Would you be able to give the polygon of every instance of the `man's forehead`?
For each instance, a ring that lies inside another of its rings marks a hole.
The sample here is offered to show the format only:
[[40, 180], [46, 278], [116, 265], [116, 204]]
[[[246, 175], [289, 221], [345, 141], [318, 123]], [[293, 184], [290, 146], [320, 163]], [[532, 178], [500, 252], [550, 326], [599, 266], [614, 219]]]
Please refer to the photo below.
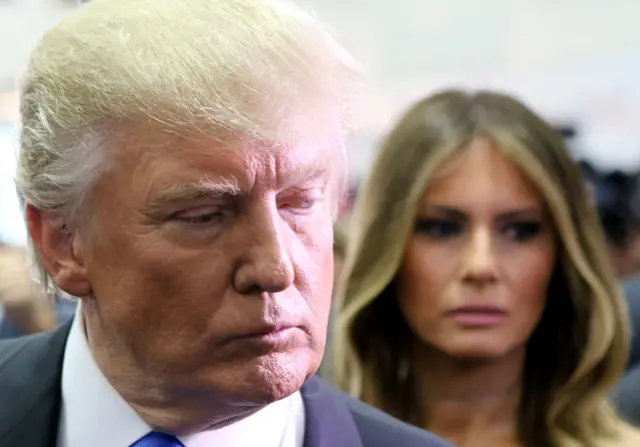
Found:
[[282, 187], [330, 176], [335, 168], [341, 167], [343, 161], [339, 158], [342, 148], [339, 141], [300, 140], [285, 143], [259, 142], [237, 142], [233, 144], [221, 144], [217, 141], [200, 139], [175, 140], [151, 151], [142, 163], [149, 168], [136, 171], [141, 175], [145, 171], [161, 183], [168, 183], [199, 180], [232, 183], [241, 189], [261, 179]]
[[248, 156], [259, 164], [261, 168], [272, 170], [275, 175], [283, 177], [316, 177], [328, 171], [336, 162], [336, 157], [341, 150], [335, 143], [327, 141], [306, 141], [305, 140], [287, 143], [257, 143], [248, 148]]
[[242, 144], [239, 146], [250, 153], [259, 156], [275, 157], [279, 159], [283, 162], [307, 162], [307, 164], [313, 164], [313, 160], [317, 160], [318, 163], [332, 159], [339, 153], [342, 147], [342, 139], [338, 137], [325, 136], [316, 138], [302, 138], [286, 141], [258, 141]]
[[124, 132], [117, 146], [120, 146], [119, 156], [130, 158], [127, 154], [132, 152], [147, 158], [174, 158], [183, 160], [196, 159], [200, 162], [217, 159], [222, 162], [238, 156], [254, 162], [266, 162], [270, 157], [273, 163], [277, 161], [281, 170], [290, 170], [297, 165], [330, 163], [342, 152], [343, 142], [342, 133], [337, 129], [322, 134], [303, 136], [293, 139], [274, 141], [246, 137], [231, 134], [210, 132], [194, 133], [164, 130], [156, 125], [143, 125], [135, 124]]

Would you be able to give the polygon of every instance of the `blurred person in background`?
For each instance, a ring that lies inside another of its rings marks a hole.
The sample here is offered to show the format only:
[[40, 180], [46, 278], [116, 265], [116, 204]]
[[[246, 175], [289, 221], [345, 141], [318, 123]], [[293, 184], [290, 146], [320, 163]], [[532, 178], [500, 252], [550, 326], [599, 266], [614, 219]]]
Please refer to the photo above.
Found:
[[601, 223], [606, 235], [610, 250], [610, 258], [617, 276], [624, 281], [640, 274], [640, 210], [638, 206], [638, 200], [639, 177], [637, 173], [629, 174], [618, 171], [598, 175], [594, 187], [595, 202]]
[[0, 342], [0, 443], [1, 447], [249, 446], [272, 447], [445, 447], [447, 443], [354, 400], [314, 376], [323, 356], [333, 285], [333, 225], [345, 187], [345, 133], [348, 129], [350, 102], [360, 75], [357, 64], [314, 17], [287, 0], [93, 0], [73, 13], [42, 37], [31, 58], [21, 91], [21, 128], [17, 186], [26, 217], [31, 248], [43, 288], [63, 291], [80, 301], [74, 320], [49, 333]]
[[583, 159], [580, 163], [593, 204], [597, 210], [600, 222], [605, 233], [609, 249], [610, 260], [617, 275], [620, 279], [628, 307], [628, 313], [632, 331], [628, 364], [628, 370], [640, 363], [640, 185], [639, 174], [627, 174], [619, 171], [608, 173], [601, 173], [590, 163]]
[[[629, 364], [630, 370], [627, 374], [621, 381], [614, 393], [614, 401], [619, 412], [625, 419], [635, 424], [640, 426], [640, 274], [636, 273], [636, 275], [630, 277], [623, 282], [623, 288], [629, 303], [629, 312], [632, 324], [634, 328], [634, 335]], [[640, 182], [637, 175], [635, 191], [632, 197], [631, 204], [632, 213], [640, 222]], [[637, 251], [636, 255], [640, 256], [640, 245], [633, 248]]]
[[586, 160], [579, 160], [578, 164], [580, 167], [582, 173], [585, 186], [589, 200], [592, 205], [597, 207], [596, 200], [596, 186], [599, 180], [599, 174], [597, 170], [593, 165], [593, 164]]
[[401, 419], [431, 431], [462, 447], [591, 447], [640, 445], [640, 433], [617, 417], [608, 400], [610, 391], [624, 370], [628, 346], [628, 323], [597, 216], [588, 199], [578, 165], [571, 159], [560, 136], [528, 108], [509, 96], [490, 92], [445, 91], [414, 104], [387, 138], [356, 201], [343, 277], [337, 293], [340, 316], [335, 365], [338, 383], [353, 395]]
[[40, 288], [31, 277], [27, 264], [26, 250], [22, 247], [0, 246], [0, 305], [3, 311], [3, 316], [0, 320], [0, 338], [7, 338], [47, 331], [53, 329], [57, 322], [54, 307]]

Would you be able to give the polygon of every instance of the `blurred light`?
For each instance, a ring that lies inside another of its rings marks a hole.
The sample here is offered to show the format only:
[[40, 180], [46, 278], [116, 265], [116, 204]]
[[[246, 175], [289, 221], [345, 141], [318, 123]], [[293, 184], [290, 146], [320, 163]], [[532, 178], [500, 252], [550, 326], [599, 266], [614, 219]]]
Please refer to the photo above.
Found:
[[26, 241], [26, 231], [15, 188], [14, 178], [17, 158], [16, 129], [12, 126], [0, 124], [0, 242], [7, 244], [25, 245]]

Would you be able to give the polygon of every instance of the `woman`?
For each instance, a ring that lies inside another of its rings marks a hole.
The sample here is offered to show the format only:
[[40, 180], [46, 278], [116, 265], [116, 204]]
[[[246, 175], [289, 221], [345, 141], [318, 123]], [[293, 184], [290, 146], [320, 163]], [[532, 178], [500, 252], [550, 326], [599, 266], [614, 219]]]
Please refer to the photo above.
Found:
[[571, 160], [560, 137], [544, 121], [514, 99], [498, 93], [447, 91], [418, 102], [399, 122], [383, 146], [356, 203], [338, 301], [341, 313], [336, 362], [338, 383], [354, 395], [399, 418], [432, 431], [460, 446], [582, 447], [640, 445], [639, 433], [619, 420], [607, 402], [607, 394], [623, 371], [627, 353], [628, 324], [597, 219], [588, 202], [579, 167]]

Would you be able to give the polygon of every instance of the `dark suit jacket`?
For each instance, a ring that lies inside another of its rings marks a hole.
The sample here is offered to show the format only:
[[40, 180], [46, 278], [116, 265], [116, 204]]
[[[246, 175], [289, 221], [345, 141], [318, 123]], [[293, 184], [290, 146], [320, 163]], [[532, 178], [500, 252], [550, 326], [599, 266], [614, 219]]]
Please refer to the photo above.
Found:
[[612, 395], [614, 406], [621, 418], [635, 426], [640, 426], [640, 366], [635, 366], [622, 378], [616, 387]]
[[[66, 324], [51, 333], [0, 341], [0, 447], [56, 447], [58, 424], [61, 400], [61, 373], [63, 356], [70, 324]], [[304, 447], [453, 447], [429, 433], [416, 429], [394, 419], [387, 415], [345, 395], [316, 377], [306, 382], [301, 391], [305, 406], [306, 418]]]
[[624, 291], [627, 299], [632, 329], [631, 348], [628, 366], [628, 371], [625, 376], [621, 379], [613, 393], [613, 402], [619, 413], [622, 418], [636, 426], [640, 426], [640, 276], [639, 276], [623, 283]]
[[631, 339], [630, 353], [628, 363], [628, 369], [631, 369], [640, 364], [640, 275], [623, 282], [623, 288], [625, 297], [627, 301], [629, 318], [630, 318], [632, 332]]

